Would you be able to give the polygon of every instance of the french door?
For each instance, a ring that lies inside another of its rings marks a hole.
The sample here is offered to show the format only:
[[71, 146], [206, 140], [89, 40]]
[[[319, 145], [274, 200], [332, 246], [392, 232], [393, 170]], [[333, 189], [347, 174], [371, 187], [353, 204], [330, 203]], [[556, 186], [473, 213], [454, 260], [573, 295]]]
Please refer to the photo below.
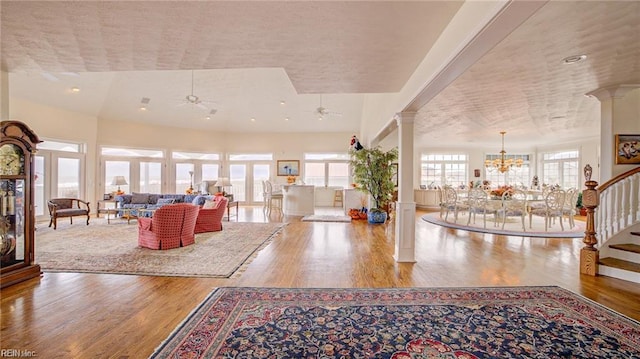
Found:
[[229, 165], [230, 180], [232, 184], [231, 188], [226, 190], [234, 195], [234, 200], [242, 202], [250, 205], [263, 203], [263, 194], [262, 181], [269, 179], [271, 171], [271, 165], [268, 163], [255, 163], [251, 162], [239, 163], [236, 162]]
[[40, 219], [48, 215], [47, 201], [52, 198], [75, 198], [86, 199], [86, 195], [84, 189], [84, 178], [82, 175], [84, 172], [84, 154], [77, 153], [60, 152], [45, 150], [39, 150], [35, 158], [35, 215]]

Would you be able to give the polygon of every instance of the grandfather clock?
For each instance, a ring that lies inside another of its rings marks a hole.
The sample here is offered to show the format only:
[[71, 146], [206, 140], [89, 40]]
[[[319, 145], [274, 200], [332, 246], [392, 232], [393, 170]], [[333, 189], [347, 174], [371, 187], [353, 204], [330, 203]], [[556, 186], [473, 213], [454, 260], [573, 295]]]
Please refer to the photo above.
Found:
[[1, 121], [0, 126], [0, 237], [2, 241], [0, 256], [0, 284], [1, 288], [41, 275], [40, 265], [35, 264], [34, 257], [35, 250], [34, 243], [35, 216], [34, 209], [34, 190], [35, 180], [33, 166], [37, 143], [41, 142], [33, 131], [24, 123], [16, 121]]

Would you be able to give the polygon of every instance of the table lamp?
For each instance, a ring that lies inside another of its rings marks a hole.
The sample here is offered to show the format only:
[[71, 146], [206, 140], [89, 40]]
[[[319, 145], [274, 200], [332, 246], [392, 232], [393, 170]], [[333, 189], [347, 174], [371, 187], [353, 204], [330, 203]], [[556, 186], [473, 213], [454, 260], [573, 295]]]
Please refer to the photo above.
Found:
[[232, 185], [229, 178], [225, 177], [221, 177], [223, 178], [218, 178], [215, 185], [219, 188], [219, 192], [222, 192], [223, 195], [226, 195], [226, 192], [224, 190], [225, 187], [231, 187]]
[[120, 195], [125, 193], [121, 190], [120, 186], [123, 185], [128, 185], [128, 184], [124, 176], [114, 176], [112, 181], [111, 185], [115, 186], [119, 186], [118, 187], [116, 194]]

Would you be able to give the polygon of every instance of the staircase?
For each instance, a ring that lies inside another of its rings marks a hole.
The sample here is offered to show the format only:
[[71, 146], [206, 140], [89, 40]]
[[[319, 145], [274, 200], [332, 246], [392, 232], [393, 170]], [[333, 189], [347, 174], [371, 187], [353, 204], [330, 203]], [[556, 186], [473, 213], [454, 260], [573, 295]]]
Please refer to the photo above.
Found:
[[[635, 243], [611, 244], [607, 246], [611, 249], [610, 253], [611, 257], [602, 258], [599, 262], [599, 274], [602, 275], [614, 277], [638, 283], [640, 283], [640, 244], [634, 244], [640, 242], [636, 239]], [[631, 236], [635, 236], [640, 239], [640, 232], [630, 232]]]
[[620, 175], [598, 187], [600, 205], [596, 208], [594, 225], [598, 242], [599, 255], [598, 268], [598, 274], [617, 278], [633, 282], [640, 283], [640, 167]]

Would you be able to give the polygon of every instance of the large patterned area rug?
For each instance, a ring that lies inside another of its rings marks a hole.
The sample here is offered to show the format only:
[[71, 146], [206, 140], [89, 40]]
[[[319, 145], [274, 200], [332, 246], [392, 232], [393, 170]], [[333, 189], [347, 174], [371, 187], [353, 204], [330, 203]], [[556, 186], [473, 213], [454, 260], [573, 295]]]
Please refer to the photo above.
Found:
[[83, 222], [72, 225], [59, 225], [56, 231], [46, 227], [38, 228], [36, 232], [36, 259], [44, 271], [84, 272], [168, 276], [208, 277], [229, 278], [235, 273], [276, 235], [284, 225], [280, 223], [250, 223], [224, 222], [222, 231], [217, 232], [197, 234], [194, 245], [168, 250], [155, 250], [138, 247], [137, 242], [138, 231], [135, 219], [129, 225], [122, 219], [107, 225], [105, 221], [93, 221], [88, 227]]
[[423, 358], [640, 358], [640, 323], [609, 310], [585, 298], [558, 287], [507, 287], [503, 288], [419, 288], [387, 289], [293, 289], [271, 288], [218, 288], [156, 349], [151, 358], [392, 358], [396, 359]]
[[523, 231], [521, 222], [519, 217], [514, 219], [511, 216], [505, 224], [504, 231], [502, 228], [502, 222], [498, 222], [498, 226], [494, 226], [495, 222], [488, 217], [485, 229], [482, 215], [477, 215], [475, 224], [473, 220], [467, 226], [468, 218], [466, 213], [460, 214], [455, 222], [451, 213], [447, 221], [440, 217], [439, 211], [436, 213], [431, 213], [421, 216], [422, 220], [437, 225], [450, 228], [475, 232], [502, 235], [526, 237], [555, 238], [584, 238], [585, 226], [584, 222], [578, 220], [574, 220], [575, 226], [571, 229], [565, 217], [564, 226], [564, 230], [562, 230], [558, 222], [554, 223], [545, 231], [544, 220], [542, 217], [533, 217], [531, 227], [529, 227], [529, 218], [525, 218], [525, 231]]

